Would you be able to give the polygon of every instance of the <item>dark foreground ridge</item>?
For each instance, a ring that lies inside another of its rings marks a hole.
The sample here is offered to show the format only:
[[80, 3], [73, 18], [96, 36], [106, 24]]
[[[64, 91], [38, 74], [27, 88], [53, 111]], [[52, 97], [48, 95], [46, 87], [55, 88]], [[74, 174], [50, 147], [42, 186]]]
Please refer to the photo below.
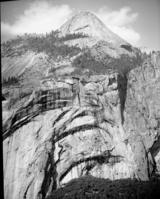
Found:
[[46, 197], [46, 199], [122, 199], [120, 198], [127, 199], [156, 199], [160, 198], [160, 180], [157, 176], [153, 178], [148, 181], [142, 181], [127, 179], [116, 180], [112, 181], [108, 179], [97, 178], [89, 175], [88, 176], [82, 177], [78, 179], [74, 179], [67, 183], [65, 186], [54, 191], [52, 193], [50, 196]]

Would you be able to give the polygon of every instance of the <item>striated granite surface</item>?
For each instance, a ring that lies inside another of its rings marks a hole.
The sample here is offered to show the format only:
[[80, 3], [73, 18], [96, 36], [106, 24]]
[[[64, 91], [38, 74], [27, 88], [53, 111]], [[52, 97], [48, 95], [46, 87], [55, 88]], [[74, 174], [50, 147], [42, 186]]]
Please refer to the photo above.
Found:
[[77, 78], [60, 79], [54, 82], [45, 82], [49, 85], [42, 90], [30, 92], [26, 101], [18, 108], [11, 112], [7, 107], [7, 102], [3, 102], [3, 157], [4, 183], [5, 199], [15, 199], [19, 198], [36, 199], [42, 194], [43, 198], [51, 193], [51, 191], [65, 184], [71, 179], [90, 174], [96, 177], [113, 179], [136, 178], [142, 180], [148, 180], [153, 173], [160, 173], [160, 57], [155, 56], [140, 68], [136, 68], [129, 73], [128, 77], [118, 74], [103, 75]]
[[78, 45], [80, 48], [84, 48], [89, 47], [87, 48], [92, 48], [91, 52], [93, 53], [93, 56], [100, 53], [100, 54], [111, 55], [109, 56], [116, 58], [121, 56], [119, 55], [125, 54], [131, 57], [135, 56], [135, 52], [134, 47], [131, 46], [128, 42], [124, 40], [105, 26], [103, 22], [95, 15], [93, 13], [89, 12], [85, 11], [87, 12], [82, 12], [78, 14], [73, 17], [60, 27], [59, 32], [60, 30], [60, 36], [64, 36], [68, 34], [75, 34], [79, 33], [84, 34], [90, 36], [86, 38], [80, 38], [67, 41], [64, 43], [70, 46], [74, 45]]
[[144, 168], [144, 160], [147, 156], [149, 158], [147, 161], [147, 165], [154, 165], [148, 168], [148, 172], [152, 173], [151, 171], [160, 173], [160, 129], [160, 56], [152, 54], [152, 59], [146, 60], [142, 67], [134, 69], [135, 70], [130, 71], [128, 79], [127, 92], [127, 96], [125, 104], [124, 119], [124, 131], [127, 132], [129, 141], [134, 149], [134, 153], [137, 153], [137, 158], [135, 159], [136, 163], [140, 159], [142, 160], [140, 164], [137, 169], [139, 174], [137, 175], [144, 175], [141, 168]]
[[79, 33], [83, 33], [88, 35], [92, 37], [98, 37], [100, 41], [101, 40], [104, 40], [114, 44], [123, 44], [130, 45], [129, 43], [124, 40], [107, 28], [104, 24], [97, 16], [92, 13], [88, 11], [86, 11], [78, 14], [73, 17], [64, 24], [61, 26], [60, 30], [62, 35], [68, 34]]

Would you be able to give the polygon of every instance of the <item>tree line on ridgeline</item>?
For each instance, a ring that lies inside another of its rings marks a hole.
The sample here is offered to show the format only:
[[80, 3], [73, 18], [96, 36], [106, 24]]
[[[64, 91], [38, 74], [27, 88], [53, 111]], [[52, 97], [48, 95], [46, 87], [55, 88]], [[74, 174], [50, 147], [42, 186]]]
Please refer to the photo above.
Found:
[[85, 52], [79, 56], [77, 56], [74, 60], [72, 64], [76, 69], [73, 73], [74, 74], [79, 74], [79, 75], [83, 73], [83, 70], [87, 69], [89, 70], [91, 75], [94, 74], [106, 74], [108, 70], [109, 70], [123, 74], [127, 74], [130, 70], [139, 66], [143, 63], [144, 59], [144, 58], [140, 53], [136, 53], [136, 56], [134, 57], [130, 57], [127, 55], [121, 55], [120, 58], [114, 58], [106, 54], [105, 59], [96, 59], [96, 57], [92, 56], [91, 52], [89, 51], [87, 51]]
[[51, 31], [51, 32], [44, 35], [30, 34], [26, 34], [22, 36], [18, 36], [7, 41], [2, 43], [2, 57], [7, 55], [8, 57], [13, 56], [20, 56], [26, 52], [26, 51], [31, 50], [37, 53], [44, 52], [48, 55], [53, 58], [55, 58], [60, 57], [58, 56], [64, 57], [68, 56], [71, 57], [81, 52], [81, 49], [77, 46], [68, 46], [68, 45], [64, 43], [69, 40], [75, 39], [88, 37], [89, 36], [82, 33], [70, 34], [64, 35], [66, 36], [59, 37], [59, 32], [57, 31]]
[[[78, 55], [81, 51], [81, 55], [76, 57], [72, 62], [72, 66], [76, 68], [72, 75], [77, 74], [81, 75], [85, 69], [88, 69], [90, 74], [106, 74], [107, 70], [111, 70], [115, 72], [126, 74], [132, 69], [136, 67], [141, 65], [144, 59], [152, 56], [140, 52], [137, 48], [136, 57], [130, 57], [127, 55], [123, 55], [119, 58], [114, 58], [106, 54], [105, 59], [98, 59], [92, 55], [90, 51], [86, 49], [82, 49], [77, 46], [68, 46], [65, 42], [69, 40], [81, 38], [90, 37], [82, 33], [70, 34], [60, 37], [59, 38], [60, 31], [52, 31], [44, 35], [30, 34], [26, 34], [22, 36], [18, 36], [14, 38], [2, 43], [3, 48], [2, 56], [20, 56], [24, 53], [29, 50], [33, 51], [37, 53], [44, 52], [51, 58], [56, 60], [56, 59], [68, 57], [72, 57]], [[8, 84], [5, 82], [16, 82], [12, 77], [12, 80], [4, 80], [4, 84]], [[55, 72], [55, 69], [51, 69], [50, 72], [53, 73]]]
[[11, 77], [5, 78], [3, 77], [2, 85], [5, 86], [14, 85], [19, 83], [18, 77], [12, 76]]

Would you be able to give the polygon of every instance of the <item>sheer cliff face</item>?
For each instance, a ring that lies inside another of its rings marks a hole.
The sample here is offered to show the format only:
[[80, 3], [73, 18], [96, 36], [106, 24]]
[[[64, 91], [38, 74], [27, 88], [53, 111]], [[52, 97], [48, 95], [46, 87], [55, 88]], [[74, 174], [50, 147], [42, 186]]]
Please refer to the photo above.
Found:
[[[144, 156], [152, 156], [155, 164], [153, 167], [153, 171], [156, 171], [160, 173], [160, 56], [152, 55], [152, 59], [146, 60], [142, 67], [134, 69], [130, 73], [128, 78], [127, 93], [127, 98], [125, 103], [124, 120], [125, 121], [124, 126], [124, 131], [128, 133], [129, 139], [133, 149], [133, 153], [137, 153], [136, 163], [141, 157], [141, 162], [137, 169], [140, 175], [142, 173], [143, 161], [142, 154], [140, 151], [141, 148], [144, 152], [145, 150]], [[148, 160], [148, 165], [152, 163]], [[139, 144], [140, 148], [138, 146]]]
[[[61, 63], [49, 62], [45, 53], [36, 53], [27, 52], [24, 56], [16, 57], [5, 57], [2, 69], [2, 73], [7, 77], [14, 71], [14, 75], [22, 75], [20, 81], [22, 88], [6, 89], [5, 93], [7, 100], [2, 102], [3, 114], [3, 155], [4, 189], [5, 199], [33, 199], [44, 198], [48, 195], [55, 189], [65, 184], [72, 179], [89, 174], [96, 177], [107, 178], [114, 180], [128, 178], [144, 180], [148, 180], [152, 173], [160, 173], [160, 57], [155, 55], [141, 67], [131, 70], [127, 77], [116, 73], [103, 75], [83, 76], [79, 78], [71, 77], [69, 71], [67, 77], [63, 76], [68, 68], [73, 69], [71, 62], [63, 61]], [[95, 55], [109, 54], [115, 58], [123, 54], [133, 55], [132, 46], [107, 29], [103, 23], [94, 15], [88, 12], [84, 12], [76, 16], [62, 26], [60, 30], [62, 35], [80, 32], [89, 34], [90, 38], [83, 38], [75, 39], [65, 42], [69, 45], [73, 45], [78, 44], [82, 47], [91, 46], [91, 53]], [[56, 70], [59, 66], [58, 78], [48, 77], [48, 68], [53, 66]]]
[[[118, 74], [84, 77], [77, 79], [70, 79], [55, 81], [54, 88], [33, 93], [25, 104], [10, 117], [6, 112], [3, 118], [4, 131], [3, 136], [4, 191], [5, 190], [5, 199], [28, 198], [37, 199], [40, 193], [46, 196], [53, 190], [60, 186], [62, 186], [70, 180], [81, 176], [90, 174], [97, 177], [113, 179], [132, 178], [147, 180], [152, 173], [156, 172], [160, 173], [160, 156], [159, 152], [160, 148], [159, 142], [160, 132], [160, 95], [160, 63], [157, 56], [139, 68], [132, 70], [127, 78]], [[3, 108], [7, 107], [7, 101]]]

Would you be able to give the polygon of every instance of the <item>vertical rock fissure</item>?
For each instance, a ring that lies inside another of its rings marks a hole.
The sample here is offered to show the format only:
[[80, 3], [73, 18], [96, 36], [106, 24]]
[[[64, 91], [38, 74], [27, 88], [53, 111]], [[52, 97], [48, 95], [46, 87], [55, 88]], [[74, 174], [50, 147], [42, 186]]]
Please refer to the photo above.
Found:
[[[51, 155], [52, 154], [48, 153], [48, 158], [45, 169], [44, 174], [45, 172], [44, 177], [44, 179], [42, 184], [40, 193], [42, 194], [42, 198], [44, 198], [46, 195], [47, 191], [49, 187], [50, 181], [52, 170], [52, 162]], [[49, 166], [49, 171], [48, 169]]]
[[[57, 175], [58, 177], [56, 170], [54, 159], [55, 144], [56, 143], [52, 142], [52, 148], [50, 152], [48, 154], [48, 160], [47, 160], [44, 172], [44, 177], [41, 188], [38, 194], [38, 198], [36, 199], [39, 199], [39, 197], [42, 199], [44, 199], [47, 195], [51, 194], [49, 193], [51, 192], [57, 188], [57, 184], [55, 179], [57, 179]], [[53, 132], [52, 140], [55, 135]]]
[[30, 187], [34, 180], [35, 179], [33, 179], [28, 186], [24, 194], [23, 199], [27, 199], [26, 195], [27, 197], [27, 193]]
[[155, 159], [156, 155], [159, 153], [160, 149], [159, 145], [160, 147], [160, 135], [158, 138], [153, 144], [149, 151], [150, 151], [151, 155], [152, 155], [153, 163], [154, 163], [153, 166], [153, 173], [156, 173], [157, 171], [157, 165]]
[[[122, 126], [124, 122], [124, 117], [123, 113], [125, 108], [125, 104], [127, 93], [127, 88], [128, 80], [126, 75], [125, 74], [122, 78], [122, 75], [118, 75], [117, 77], [118, 89], [120, 101], [121, 106], [120, 107], [121, 116], [122, 122]], [[121, 82], [123, 78], [124, 83], [122, 84]]]

